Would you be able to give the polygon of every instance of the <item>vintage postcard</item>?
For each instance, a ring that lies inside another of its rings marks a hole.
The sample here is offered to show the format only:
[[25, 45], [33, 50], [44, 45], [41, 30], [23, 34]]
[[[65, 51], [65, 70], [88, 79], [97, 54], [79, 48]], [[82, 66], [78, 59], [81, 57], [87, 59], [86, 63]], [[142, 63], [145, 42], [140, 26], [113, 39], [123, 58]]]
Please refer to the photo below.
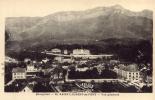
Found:
[[111, 98], [124, 97], [130, 96], [127, 100], [131, 98], [136, 99], [135, 96], [138, 95], [143, 100], [151, 100], [155, 99], [153, 96], [154, 91], [153, 78], [154, 74], [153, 73], [154, 68], [153, 65], [153, 19], [154, 8], [153, 10], [154, 0], [3, 0], [0, 1], [2, 21], [2, 31], [1, 35], [4, 42], [1, 43], [2, 50], [1, 55], [1, 73], [2, 81], [1, 85], [2, 91], [5, 96], [12, 94], [16, 98], [16, 93], [23, 95], [23, 94], [27, 94], [35, 96], [49, 97], [61, 97], [65, 96], [94, 97], [107, 98], [107, 96]]

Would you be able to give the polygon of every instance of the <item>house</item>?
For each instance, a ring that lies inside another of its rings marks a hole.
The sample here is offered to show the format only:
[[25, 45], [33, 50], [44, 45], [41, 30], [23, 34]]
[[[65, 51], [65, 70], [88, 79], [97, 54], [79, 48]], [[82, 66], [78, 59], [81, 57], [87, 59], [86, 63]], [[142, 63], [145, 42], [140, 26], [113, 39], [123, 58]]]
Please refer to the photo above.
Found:
[[63, 73], [61, 72], [57, 73], [54, 73], [51, 77], [54, 79], [62, 79], [63, 77]]
[[80, 67], [76, 68], [76, 71], [83, 72], [87, 71], [88, 70], [90, 69], [88, 67], [78, 68]]
[[90, 83], [89, 83], [84, 82], [80, 84], [80, 86], [86, 89], [92, 89], [94, 86]]
[[29, 85], [26, 85], [28, 86], [24, 86], [26, 87], [22, 89], [21, 92], [23, 92], [32, 93], [33, 91], [33, 87]]
[[69, 66], [63, 65], [62, 68], [64, 69], [68, 69]]
[[27, 66], [27, 70], [25, 71], [30, 72], [34, 72], [38, 71], [37, 68], [35, 68], [34, 64], [28, 64]]
[[63, 58], [64, 57], [58, 56], [57, 55], [54, 59], [55, 61], [62, 62]]
[[66, 48], [64, 51], [65, 56], [66, 55], [68, 54], [68, 50]]
[[50, 60], [47, 58], [43, 59], [42, 60], [43, 63], [46, 63]]
[[90, 55], [90, 51], [86, 49], [74, 49], [73, 51], [73, 55]]
[[39, 69], [34, 66], [34, 64], [30, 63], [32, 64], [29, 64], [27, 65], [26, 74], [27, 77], [35, 77], [39, 70]]
[[13, 68], [12, 73], [12, 78], [13, 80], [18, 79], [26, 79], [26, 68], [22, 68], [18, 67], [17, 68]]
[[24, 61], [26, 63], [31, 62], [31, 59], [27, 58], [25, 58]]
[[51, 50], [52, 53], [57, 54], [61, 54], [61, 50], [57, 48], [55, 48]]
[[6, 64], [8, 62], [9, 63], [13, 62], [14, 63], [18, 63], [18, 61], [17, 60], [7, 56], [6, 55], [5, 60]]
[[138, 65], [136, 64], [130, 64], [126, 66], [127, 65], [121, 64], [117, 66], [119, 67], [114, 69], [114, 70], [118, 75], [119, 76], [125, 79], [125, 80], [132, 81], [139, 81], [140, 79], [140, 71], [138, 69]]

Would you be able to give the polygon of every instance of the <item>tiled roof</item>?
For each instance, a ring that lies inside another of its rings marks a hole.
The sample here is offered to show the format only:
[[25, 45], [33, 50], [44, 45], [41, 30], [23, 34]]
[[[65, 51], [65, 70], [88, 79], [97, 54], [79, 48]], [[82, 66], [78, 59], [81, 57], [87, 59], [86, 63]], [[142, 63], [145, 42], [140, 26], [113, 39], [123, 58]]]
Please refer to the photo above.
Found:
[[31, 89], [29, 90], [33, 91], [33, 87], [35, 87], [31, 84], [27, 84], [22, 90], [22, 91], [26, 88]]
[[12, 72], [25, 72], [26, 70], [26, 68], [22, 68], [18, 67], [17, 68], [13, 68]]
[[135, 72], [138, 71], [138, 65], [136, 64], [130, 64], [126, 66], [122, 64], [120, 64], [119, 67], [119, 69], [121, 69], [125, 71]]

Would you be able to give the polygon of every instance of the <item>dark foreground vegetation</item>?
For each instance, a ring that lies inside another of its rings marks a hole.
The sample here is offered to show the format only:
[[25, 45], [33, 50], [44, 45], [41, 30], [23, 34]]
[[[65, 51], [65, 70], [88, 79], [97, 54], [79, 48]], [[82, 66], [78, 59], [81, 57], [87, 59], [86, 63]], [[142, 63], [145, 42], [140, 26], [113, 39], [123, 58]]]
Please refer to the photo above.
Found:
[[77, 71], [73, 70], [70, 71], [68, 77], [70, 79], [116, 79], [117, 78], [117, 74], [114, 72], [110, 70], [106, 69], [101, 72], [101, 73], [100, 75], [95, 67], [93, 70], [88, 70], [84, 72]]

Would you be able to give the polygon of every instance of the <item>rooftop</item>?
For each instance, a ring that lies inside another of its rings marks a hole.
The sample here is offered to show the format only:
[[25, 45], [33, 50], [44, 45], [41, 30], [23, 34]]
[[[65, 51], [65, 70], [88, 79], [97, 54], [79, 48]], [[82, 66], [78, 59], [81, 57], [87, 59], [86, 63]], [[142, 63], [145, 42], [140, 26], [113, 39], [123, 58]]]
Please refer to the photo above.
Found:
[[120, 69], [127, 71], [134, 72], [138, 71], [138, 65], [136, 64], [130, 64], [126, 66], [122, 64], [120, 64], [119, 66], [119, 70]]
[[15, 72], [13, 73], [18, 72], [25, 72], [26, 70], [26, 68], [22, 68], [18, 67], [17, 68], [13, 68], [12, 72]]
[[61, 50], [57, 48], [54, 48], [50, 50], [54, 51], [61, 51]]

